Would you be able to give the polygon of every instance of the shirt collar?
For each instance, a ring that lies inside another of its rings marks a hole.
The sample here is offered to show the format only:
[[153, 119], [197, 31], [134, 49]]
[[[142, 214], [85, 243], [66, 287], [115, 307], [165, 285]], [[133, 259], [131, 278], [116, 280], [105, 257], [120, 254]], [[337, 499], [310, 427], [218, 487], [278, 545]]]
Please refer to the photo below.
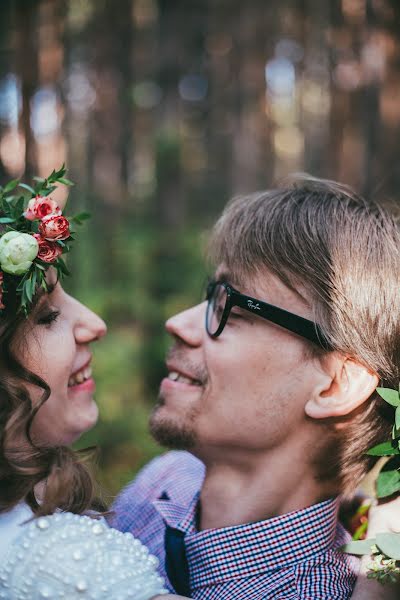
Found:
[[162, 517], [166, 524], [185, 533], [196, 533], [196, 518], [198, 503], [200, 495], [200, 490], [191, 499], [188, 505], [179, 504], [163, 494], [158, 500], [153, 501], [153, 505]]
[[192, 587], [225, 581], [229, 579], [242, 578], [269, 572], [304, 561], [333, 547], [336, 535], [339, 498], [330, 499], [300, 510], [262, 521], [235, 526], [200, 531], [196, 531], [196, 513], [200, 493], [197, 493], [186, 508], [168, 500], [156, 500], [154, 505], [168, 525], [186, 533], [185, 543]]

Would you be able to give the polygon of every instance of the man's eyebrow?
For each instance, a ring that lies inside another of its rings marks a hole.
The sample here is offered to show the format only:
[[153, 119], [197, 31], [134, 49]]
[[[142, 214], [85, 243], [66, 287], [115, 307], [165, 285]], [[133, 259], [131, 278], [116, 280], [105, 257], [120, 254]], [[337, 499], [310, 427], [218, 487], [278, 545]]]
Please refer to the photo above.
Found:
[[238, 287], [240, 288], [242, 284], [236, 276], [230, 271], [226, 269], [221, 269], [220, 271], [218, 268], [215, 274], [215, 280], [230, 284], [234, 287]]
[[215, 273], [215, 280], [217, 281], [221, 281], [227, 283], [233, 283], [234, 278], [233, 278], [232, 274], [229, 270], [225, 269], [217, 269]]

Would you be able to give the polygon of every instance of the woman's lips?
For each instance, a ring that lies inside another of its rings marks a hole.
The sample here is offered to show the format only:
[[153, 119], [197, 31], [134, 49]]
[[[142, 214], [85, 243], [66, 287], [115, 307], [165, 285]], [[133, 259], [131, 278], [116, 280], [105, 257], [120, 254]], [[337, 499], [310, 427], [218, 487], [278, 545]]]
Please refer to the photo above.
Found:
[[93, 378], [90, 378], [80, 383], [68, 387], [68, 390], [72, 392], [72, 393], [81, 392], [87, 392], [94, 393], [96, 388], [95, 382]]

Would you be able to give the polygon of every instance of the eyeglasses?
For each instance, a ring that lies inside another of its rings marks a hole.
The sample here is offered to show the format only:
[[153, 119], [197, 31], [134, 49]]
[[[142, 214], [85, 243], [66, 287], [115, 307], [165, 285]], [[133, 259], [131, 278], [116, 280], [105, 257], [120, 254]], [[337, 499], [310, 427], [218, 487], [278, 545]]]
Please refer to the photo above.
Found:
[[212, 338], [216, 338], [222, 333], [230, 314], [232, 307], [237, 306], [249, 312], [257, 315], [292, 332], [314, 343], [325, 350], [329, 350], [330, 346], [323, 333], [319, 325], [307, 319], [265, 302], [243, 294], [239, 292], [226, 282], [212, 280], [207, 287], [206, 298], [207, 302], [206, 319], [206, 328], [207, 332]]

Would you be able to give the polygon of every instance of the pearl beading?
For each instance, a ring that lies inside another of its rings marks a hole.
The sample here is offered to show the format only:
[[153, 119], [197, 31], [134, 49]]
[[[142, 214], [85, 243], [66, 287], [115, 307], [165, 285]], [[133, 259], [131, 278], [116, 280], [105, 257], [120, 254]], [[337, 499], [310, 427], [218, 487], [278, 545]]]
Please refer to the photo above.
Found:
[[53, 515], [39, 518], [24, 526], [21, 534], [9, 549], [4, 562], [0, 567], [0, 600], [150, 600], [154, 595], [167, 593], [163, 580], [157, 573], [158, 559], [150, 554], [147, 548], [129, 533], [122, 533], [108, 527], [104, 522], [85, 516], [76, 515], [69, 513], [58, 513]]

